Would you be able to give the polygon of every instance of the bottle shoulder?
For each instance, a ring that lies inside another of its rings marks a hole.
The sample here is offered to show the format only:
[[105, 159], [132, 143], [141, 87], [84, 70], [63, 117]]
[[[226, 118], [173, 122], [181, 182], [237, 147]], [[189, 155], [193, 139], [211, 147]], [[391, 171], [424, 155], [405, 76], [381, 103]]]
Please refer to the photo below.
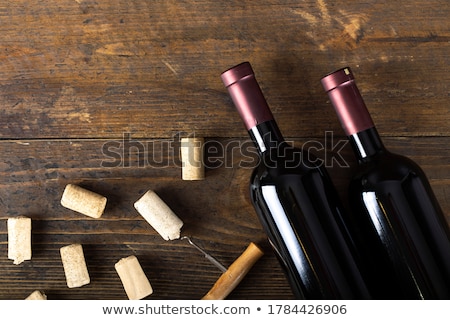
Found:
[[397, 154], [386, 151], [368, 159], [365, 161], [361, 161], [352, 179], [352, 183], [360, 183], [370, 185], [391, 181], [402, 181], [411, 174], [422, 178], [425, 174], [418, 164], [411, 159], [402, 155]]
[[252, 176], [252, 181], [256, 179], [268, 183], [280, 179], [280, 177], [293, 176], [302, 177], [310, 174], [314, 172], [324, 174], [323, 161], [311, 153], [307, 153], [297, 148], [284, 148], [283, 150], [279, 150], [276, 152], [266, 153], [261, 156], [259, 164], [254, 170]]

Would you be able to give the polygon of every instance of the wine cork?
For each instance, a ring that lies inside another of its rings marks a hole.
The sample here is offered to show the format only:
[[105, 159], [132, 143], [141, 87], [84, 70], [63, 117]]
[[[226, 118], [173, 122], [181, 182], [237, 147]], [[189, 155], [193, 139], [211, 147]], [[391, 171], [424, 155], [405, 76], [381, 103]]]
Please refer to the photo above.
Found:
[[68, 184], [64, 190], [61, 200], [61, 205], [66, 208], [83, 214], [92, 218], [100, 218], [103, 213], [105, 209], [107, 199], [103, 196], [73, 184]]
[[202, 138], [197, 137], [193, 138], [181, 138], [181, 150], [182, 172], [182, 180], [203, 180], [205, 177], [205, 172], [203, 158], [203, 153], [204, 139]]
[[152, 294], [153, 290], [151, 285], [142, 268], [136, 256], [129, 256], [121, 259], [115, 264], [115, 268], [120, 278], [124, 288], [129, 300], [139, 300], [144, 298]]
[[20, 264], [26, 260], [30, 260], [32, 256], [31, 239], [31, 219], [27, 217], [23, 216], [18, 216], [20, 217], [8, 218], [7, 222], [8, 236], [8, 259], [12, 259], [14, 264]]
[[83, 251], [82, 244], [72, 244], [67, 246], [60, 248], [60, 252], [64, 270], [66, 278], [67, 286], [70, 288], [75, 288], [80, 287], [86, 285], [90, 283], [90, 279]]
[[256, 262], [263, 256], [263, 252], [255, 243], [251, 242], [246, 249], [230, 266], [227, 271], [223, 273], [215, 283], [208, 293], [201, 300], [222, 300], [226, 298], [237, 286], [247, 274]]
[[149, 224], [166, 240], [170, 240], [179, 239], [183, 223], [158, 195], [153, 190], [148, 190], [139, 200], [134, 203], [134, 207]]
[[34, 290], [25, 300], [47, 300], [47, 296], [42, 292], [38, 290]]

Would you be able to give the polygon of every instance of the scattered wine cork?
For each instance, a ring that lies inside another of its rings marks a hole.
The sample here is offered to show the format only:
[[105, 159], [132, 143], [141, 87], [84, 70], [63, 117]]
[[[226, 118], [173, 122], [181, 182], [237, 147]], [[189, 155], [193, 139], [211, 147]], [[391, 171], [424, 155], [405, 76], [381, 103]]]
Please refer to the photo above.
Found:
[[67, 246], [60, 248], [60, 252], [65, 274], [66, 278], [67, 286], [70, 288], [74, 288], [83, 286], [90, 283], [90, 279], [87, 267], [84, 256], [83, 249], [81, 244], [72, 244]]
[[131, 256], [121, 259], [115, 264], [115, 268], [120, 278], [124, 288], [129, 300], [139, 300], [144, 298], [152, 294], [153, 290], [151, 285], [142, 268], [136, 256]]
[[203, 180], [205, 177], [205, 172], [203, 158], [203, 153], [204, 139], [202, 138], [197, 137], [193, 138], [181, 138], [181, 150], [182, 172], [182, 180]]
[[100, 218], [104, 211], [106, 205], [107, 199], [103, 196], [73, 184], [68, 184], [65, 188], [61, 200], [61, 205], [67, 208], [77, 212], [88, 216], [94, 218]]
[[42, 292], [38, 290], [34, 290], [25, 300], [47, 300], [47, 296]]
[[32, 256], [31, 241], [31, 219], [27, 217], [23, 216], [18, 216], [20, 217], [8, 218], [7, 222], [8, 236], [8, 259], [12, 259], [14, 264], [19, 264], [26, 260], [30, 260]]
[[156, 193], [149, 189], [139, 200], [134, 203], [134, 207], [153, 228], [166, 240], [172, 240], [180, 238], [181, 229], [183, 225], [183, 221], [176, 216], [176, 215]]
[[251, 242], [248, 246], [246, 250], [241, 254], [219, 278], [214, 285], [210, 290], [201, 300], [222, 300], [226, 298], [237, 286], [247, 274], [256, 262], [263, 256], [263, 252], [255, 243]]

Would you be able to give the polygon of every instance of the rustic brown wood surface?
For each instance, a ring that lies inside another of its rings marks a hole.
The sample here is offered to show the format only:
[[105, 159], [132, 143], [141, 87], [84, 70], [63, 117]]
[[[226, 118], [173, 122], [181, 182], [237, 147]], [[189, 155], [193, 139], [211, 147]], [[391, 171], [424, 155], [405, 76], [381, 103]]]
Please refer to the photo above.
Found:
[[[133, 204], [147, 189], [154, 189], [184, 222], [183, 232], [228, 267], [252, 241], [266, 252], [228, 298], [233, 299], [293, 299], [282, 270], [270, 248], [249, 200], [248, 181], [256, 159], [245, 130], [220, 80], [220, 72], [243, 61], [251, 61], [260, 84], [284, 135], [299, 146], [309, 141], [313, 147], [325, 146], [319, 153], [328, 162], [333, 179], [344, 200], [347, 183], [355, 163], [348, 145], [341, 150], [332, 146], [346, 139], [319, 81], [322, 76], [343, 66], [351, 67], [374, 120], [389, 149], [410, 157], [422, 166], [450, 223], [450, 6], [448, 1], [342, 1], [313, 0], [299, 1], [142, 1], [45, 0], [37, 2], [3, 0], [0, 9], [0, 299], [23, 299], [36, 289], [44, 291], [50, 299], [128, 299], [113, 265], [121, 258], [136, 254], [155, 292], [146, 299], [201, 299], [222, 273], [184, 240], [164, 241], [134, 209]], [[101, 218], [93, 219], [64, 208], [59, 203], [64, 188], [70, 182], [108, 197], [107, 207]], [[7, 257], [7, 218], [25, 214], [32, 218], [32, 259], [16, 266]], [[206, 175], [203, 181], [182, 181], [178, 139], [190, 135], [203, 136], [206, 142]], [[90, 285], [68, 289], [58, 249], [72, 243], [82, 243], [91, 281]]]

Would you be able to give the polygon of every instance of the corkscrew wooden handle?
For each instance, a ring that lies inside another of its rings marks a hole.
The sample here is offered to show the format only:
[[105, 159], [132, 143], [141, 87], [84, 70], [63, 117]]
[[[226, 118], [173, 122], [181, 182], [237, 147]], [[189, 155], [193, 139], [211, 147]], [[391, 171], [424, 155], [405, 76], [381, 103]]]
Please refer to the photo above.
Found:
[[251, 242], [246, 249], [230, 266], [219, 278], [214, 285], [209, 291], [201, 300], [222, 300], [226, 298], [237, 286], [257, 261], [263, 256], [263, 252], [255, 243]]

